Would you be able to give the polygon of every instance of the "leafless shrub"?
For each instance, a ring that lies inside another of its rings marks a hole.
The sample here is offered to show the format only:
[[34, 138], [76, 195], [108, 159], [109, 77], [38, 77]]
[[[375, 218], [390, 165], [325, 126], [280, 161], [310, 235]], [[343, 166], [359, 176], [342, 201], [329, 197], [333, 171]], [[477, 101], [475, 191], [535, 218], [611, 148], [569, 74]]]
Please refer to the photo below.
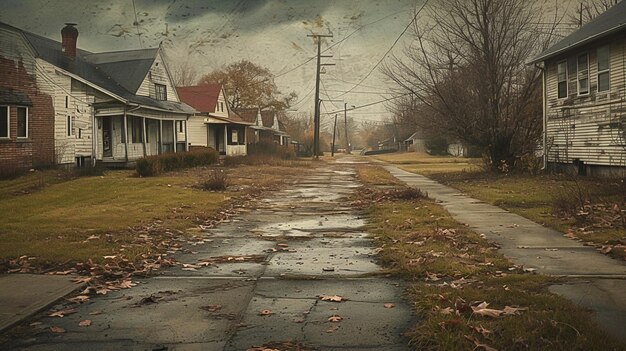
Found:
[[203, 190], [210, 191], [219, 191], [226, 190], [229, 184], [228, 178], [226, 173], [222, 170], [212, 170], [208, 175], [206, 179], [201, 182], [200, 186]]
[[558, 215], [562, 215], [570, 217], [573, 216], [579, 221], [584, 221], [588, 216], [591, 209], [589, 205], [591, 201], [591, 193], [587, 186], [575, 177], [570, 180], [572, 181], [565, 182], [560, 186], [553, 197], [553, 211]]

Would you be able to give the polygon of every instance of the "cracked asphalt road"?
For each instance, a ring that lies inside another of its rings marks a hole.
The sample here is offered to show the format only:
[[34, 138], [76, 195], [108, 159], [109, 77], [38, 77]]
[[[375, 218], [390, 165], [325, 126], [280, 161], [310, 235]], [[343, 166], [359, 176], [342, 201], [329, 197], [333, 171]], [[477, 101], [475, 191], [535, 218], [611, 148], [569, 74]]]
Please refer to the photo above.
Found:
[[[76, 307], [78, 312], [62, 318], [42, 317], [32, 333], [1, 347], [13, 350], [242, 350], [272, 342], [293, 340], [319, 350], [406, 350], [408, 340], [401, 335], [415, 323], [410, 308], [403, 300], [403, 282], [376, 275], [382, 269], [375, 263], [373, 239], [363, 230], [367, 220], [344, 200], [359, 186], [349, 157], [342, 162], [313, 170], [296, 184], [252, 204], [246, 212], [205, 233], [205, 244], [190, 247], [194, 252], [175, 256], [181, 263], [195, 265], [202, 259], [220, 257], [220, 262], [201, 268], [177, 266], [156, 277], [138, 280], [138, 285], [132, 289], [113, 292]], [[348, 300], [341, 302], [321, 301], [320, 295], [340, 295]], [[54, 334], [48, 330], [52, 325], [64, 328], [66, 333]], [[80, 327], [79, 322], [86, 319], [92, 320], [92, 326]], [[343, 317], [340, 322], [330, 322], [328, 318], [335, 315]]]

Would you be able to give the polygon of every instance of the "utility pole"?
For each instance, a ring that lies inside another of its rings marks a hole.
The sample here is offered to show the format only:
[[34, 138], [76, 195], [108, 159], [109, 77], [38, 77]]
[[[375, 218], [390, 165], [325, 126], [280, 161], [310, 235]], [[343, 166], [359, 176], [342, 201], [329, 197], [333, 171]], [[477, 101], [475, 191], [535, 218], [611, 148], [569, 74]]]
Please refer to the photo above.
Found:
[[316, 75], [315, 98], [314, 127], [314, 148], [313, 152], [315, 158], [319, 158], [319, 154], [320, 122], [320, 103], [319, 94], [320, 76], [320, 72], [321, 66], [330, 65], [333, 64], [321, 64], [321, 57], [333, 57], [326, 55], [327, 56], [321, 55], [321, 38], [326, 37], [333, 37], [332, 35], [316, 34], [311, 34], [306, 37], [314, 37], [317, 41], [317, 60]]
[[346, 147], [345, 145], [346, 153], [350, 154], [351, 153], [350, 146], [348, 138], [348, 134], [347, 117], [347, 103], [344, 102], [344, 121], [345, 137]]
[[334, 157], [335, 147], [335, 139], [337, 127], [337, 114], [335, 114], [333, 132], [333, 138], [331, 152], [331, 156]]

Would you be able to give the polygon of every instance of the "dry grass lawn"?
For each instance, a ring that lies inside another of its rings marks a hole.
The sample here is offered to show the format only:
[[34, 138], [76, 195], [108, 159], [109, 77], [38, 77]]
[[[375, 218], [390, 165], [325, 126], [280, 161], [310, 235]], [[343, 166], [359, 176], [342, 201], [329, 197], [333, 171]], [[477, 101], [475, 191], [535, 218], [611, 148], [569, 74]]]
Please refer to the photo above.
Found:
[[394, 153], [369, 156], [375, 159], [396, 165], [405, 170], [426, 175], [435, 173], [450, 172], [478, 172], [482, 170], [481, 163], [482, 159], [476, 159], [448, 156], [432, 156], [424, 153], [406, 152], [401, 153]]
[[[370, 232], [375, 236], [380, 248], [379, 258], [388, 271], [408, 281], [408, 296], [420, 321], [409, 334], [412, 339], [412, 348], [419, 350], [470, 350], [494, 348], [500, 350], [620, 350], [621, 346], [611, 339], [595, 325], [590, 312], [557, 295], [550, 293], [548, 287], [559, 280], [525, 272], [523, 267], [515, 266], [497, 251], [497, 247], [456, 221], [440, 206], [428, 198], [394, 199], [382, 196], [389, 193], [389, 187], [380, 190], [380, 201], [363, 201], [363, 197], [373, 197], [371, 185], [356, 195], [354, 203], [361, 205], [368, 214]], [[485, 311], [480, 309], [482, 303], [487, 303], [490, 310]], [[514, 312], [505, 315], [506, 310]]]
[[[612, 256], [621, 259], [626, 257], [626, 250], [620, 248], [619, 244], [626, 245], [626, 230], [618, 221], [608, 225], [607, 219], [612, 213], [603, 214], [604, 218], [589, 218], [583, 219], [575, 215], [578, 202], [598, 204], [609, 209], [616, 204], [624, 204], [626, 200], [626, 184], [619, 180], [613, 180], [573, 177], [561, 175], [497, 174], [483, 171], [480, 165], [481, 160], [434, 156], [412, 153], [396, 153], [375, 156], [376, 159], [391, 163], [410, 172], [422, 174], [458, 189], [475, 198], [500, 207], [554, 229], [564, 232], [570, 231], [581, 240], [597, 246], [618, 245], [618, 249], [609, 252]], [[574, 214], [564, 214], [563, 207], [570, 207], [574, 205], [574, 209], [570, 209]]]
[[[232, 187], [223, 192], [210, 192], [199, 189], [197, 185], [207, 176], [212, 168], [200, 168], [167, 174], [160, 177], [140, 178], [135, 176], [133, 171], [107, 171], [103, 176], [85, 177], [68, 180], [55, 178], [52, 173], [44, 173], [46, 178], [51, 177], [42, 187], [39, 175], [32, 174], [12, 180], [0, 181], [0, 191], [4, 200], [0, 203], [0, 262], [25, 255], [50, 265], [89, 260], [101, 261], [103, 255], [112, 255], [134, 239], [136, 228], [156, 225], [163, 231], [181, 231], [182, 236], [186, 235], [187, 229], [194, 228], [241, 197], [257, 194], [264, 189], [275, 188], [290, 181], [308, 168], [308, 164], [295, 162], [286, 166], [252, 166], [242, 165], [224, 168]], [[132, 252], [126, 251], [126, 255], [136, 256], [145, 253], [141, 247], [134, 247]]]

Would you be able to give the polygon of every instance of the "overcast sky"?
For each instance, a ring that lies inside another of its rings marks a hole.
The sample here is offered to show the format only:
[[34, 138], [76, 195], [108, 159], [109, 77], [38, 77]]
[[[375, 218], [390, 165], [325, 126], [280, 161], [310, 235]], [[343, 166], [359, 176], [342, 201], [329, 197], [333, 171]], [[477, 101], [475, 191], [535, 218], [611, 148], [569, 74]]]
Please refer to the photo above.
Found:
[[[411, 20], [414, 8], [420, 5], [423, 0], [230, 0], [135, 0], [131, 0], [101, 1], [67, 0], [1, 0], [0, 21], [60, 41], [60, 31], [66, 21], [77, 23], [79, 31], [78, 46], [92, 52], [157, 47], [161, 41], [172, 61], [189, 56], [200, 72], [208, 72], [225, 64], [245, 59], [269, 68], [277, 77], [276, 82], [283, 93], [295, 91], [300, 99], [294, 107], [300, 111], [313, 111], [315, 60], [293, 69], [315, 55], [316, 47], [312, 39], [306, 36], [311, 33], [334, 34], [333, 38], [326, 41], [321, 48], [337, 44], [324, 54], [335, 55], [324, 62], [337, 64], [326, 68], [327, 72], [322, 77], [321, 99], [333, 98], [342, 99], [350, 105], [361, 105], [385, 99], [390, 88], [378, 70], [372, 70]], [[355, 118], [363, 120], [379, 120], [386, 115], [384, 103], [352, 112]], [[343, 108], [343, 102], [326, 102], [321, 112]], [[371, 71], [372, 74], [350, 93], [340, 97], [342, 91], [350, 89]], [[401, 52], [403, 40], [394, 47], [393, 52]]]

